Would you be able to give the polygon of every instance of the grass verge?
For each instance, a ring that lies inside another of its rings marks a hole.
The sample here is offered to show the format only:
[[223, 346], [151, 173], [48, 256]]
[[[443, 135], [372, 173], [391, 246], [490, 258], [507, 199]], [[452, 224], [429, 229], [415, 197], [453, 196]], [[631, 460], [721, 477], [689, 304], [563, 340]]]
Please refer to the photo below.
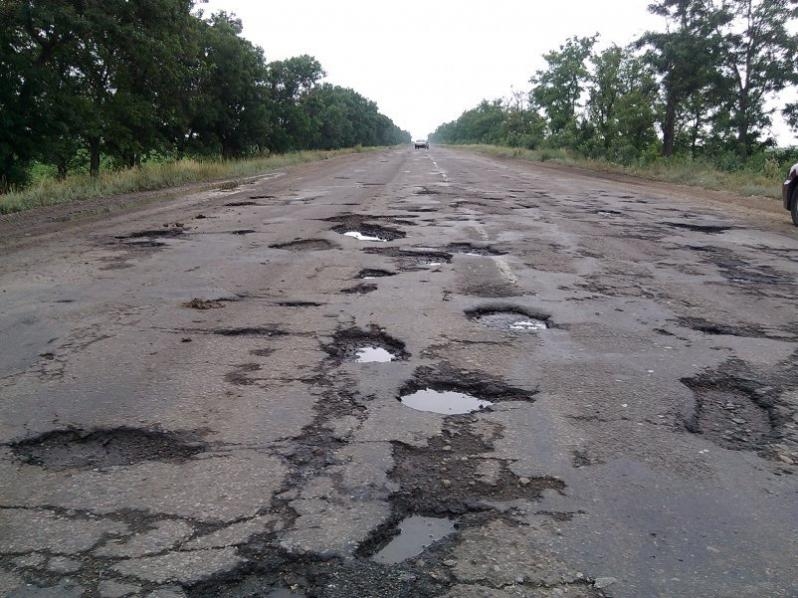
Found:
[[164, 163], [147, 163], [137, 168], [103, 172], [96, 179], [85, 175], [68, 176], [64, 181], [46, 179], [19, 191], [13, 191], [0, 196], [0, 215], [27, 210], [32, 208], [113, 195], [162, 189], [193, 183], [238, 179], [263, 173], [294, 164], [323, 160], [340, 155], [376, 149], [377, 148], [357, 148], [328, 151], [306, 151], [239, 160], [213, 160], [185, 159]]
[[786, 172], [777, 171], [772, 167], [769, 172], [755, 172], [744, 170], [731, 172], [723, 171], [703, 162], [675, 159], [671, 160], [661, 159], [646, 165], [627, 166], [600, 160], [594, 160], [581, 157], [563, 149], [551, 149], [531, 150], [501, 146], [481, 145], [464, 145], [451, 147], [460, 147], [492, 156], [516, 158], [539, 162], [550, 162], [578, 167], [599, 172], [629, 175], [651, 180], [691, 186], [720, 191], [727, 191], [738, 195], [763, 197], [781, 199], [781, 181]]

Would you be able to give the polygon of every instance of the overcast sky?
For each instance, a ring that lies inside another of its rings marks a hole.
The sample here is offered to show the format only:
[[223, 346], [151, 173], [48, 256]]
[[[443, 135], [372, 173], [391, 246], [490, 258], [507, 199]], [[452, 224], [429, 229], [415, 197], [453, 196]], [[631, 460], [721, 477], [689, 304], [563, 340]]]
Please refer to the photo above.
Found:
[[[486, 98], [508, 97], [513, 89], [527, 91], [531, 75], [543, 65], [542, 54], [559, 46], [568, 36], [600, 34], [602, 46], [613, 42], [624, 45], [648, 29], [662, 28], [663, 20], [647, 13], [648, 0], [561, 0], [557, 1], [499, 0], [472, 2], [449, 0], [404, 0], [390, 3], [377, 0], [295, 0], [279, 2], [248, 0], [210, 0], [203, 8], [206, 13], [223, 10], [237, 14], [243, 20], [245, 37], [263, 48], [269, 61], [310, 53], [322, 63], [330, 82], [350, 87], [378, 103], [381, 110], [415, 137], [424, 137], [442, 123], [454, 119]], [[792, 135], [779, 134], [782, 143], [796, 143]]]

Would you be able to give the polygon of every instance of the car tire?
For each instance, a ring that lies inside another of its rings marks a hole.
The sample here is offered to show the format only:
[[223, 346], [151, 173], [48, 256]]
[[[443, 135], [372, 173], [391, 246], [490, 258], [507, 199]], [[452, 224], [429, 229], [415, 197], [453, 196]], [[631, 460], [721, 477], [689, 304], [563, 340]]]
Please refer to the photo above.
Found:
[[791, 196], [790, 212], [793, 224], [798, 227], [798, 185], [793, 190]]

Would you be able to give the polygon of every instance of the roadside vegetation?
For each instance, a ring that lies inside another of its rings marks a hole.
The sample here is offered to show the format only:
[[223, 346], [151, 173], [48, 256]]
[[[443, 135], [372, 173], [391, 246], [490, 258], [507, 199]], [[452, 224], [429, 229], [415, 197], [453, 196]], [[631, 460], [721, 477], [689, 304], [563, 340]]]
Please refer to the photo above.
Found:
[[[546, 66], [531, 77], [529, 91], [515, 93], [510, 100], [485, 101], [453, 121], [439, 126], [430, 139], [443, 144], [479, 144], [499, 147], [480, 150], [536, 160], [554, 160], [594, 169], [628, 173], [653, 179], [766, 196], [778, 196], [780, 183], [791, 164], [798, 160], [798, 150], [777, 148], [770, 132], [775, 96], [798, 83], [798, 37], [791, 33], [798, 11], [793, 0], [657, 0], [648, 9], [664, 18], [665, 32], [647, 32], [626, 48], [613, 44], [602, 48], [598, 36], [569, 38], [559, 48], [544, 55]], [[798, 103], [784, 105], [783, 113], [789, 125], [798, 130]]]
[[781, 199], [781, 182], [790, 165], [798, 159], [788, 151], [759, 155], [764, 161], [750, 160], [748, 166], [732, 170], [722, 170], [710, 162], [677, 156], [669, 159], [659, 158], [655, 160], [633, 164], [623, 164], [600, 158], [589, 158], [578, 152], [562, 148], [556, 149], [545, 148], [534, 150], [516, 147], [482, 144], [457, 144], [461, 147], [494, 157], [522, 159], [537, 162], [545, 162], [567, 165], [603, 173], [623, 174], [653, 180], [729, 192], [745, 196], [758, 196]]
[[[125, 192], [254, 172], [278, 163], [273, 155], [293, 152], [393, 145], [410, 141], [410, 136], [379, 111], [377, 105], [355, 91], [323, 81], [325, 71], [316, 59], [308, 55], [268, 62], [263, 50], [241, 37], [243, 23], [225, 11], [205, 16], [196, 0], [151, 0], [133, 3], [126, 0], [37, 2], [33, 0], [2, 0], [0, 8], [0, 210], [6, 211], [109, 192]], [[312, 154], [298, 154], [283, 160], [305, 159]]]
[[193, 183], [217, 181], [230, 181], [231, 185], [243, 179], [294, 164], [327, 159], [335, 156], [369, 150], [359, 147], [336, 150], [309, 150], [268, 156], [244, 158], [230, 160], [185, 158], [160, 162], [151, 161], [134, 168], [108, 169], [93, 177], [87, 174], [74, 174], [62, 179], [47, 175], [41, 176], [23, 189], [10, 191], [0, 196], [0, 214], [12, 213], [38, 207], [74, 201], [135, 192], [163, 189]]

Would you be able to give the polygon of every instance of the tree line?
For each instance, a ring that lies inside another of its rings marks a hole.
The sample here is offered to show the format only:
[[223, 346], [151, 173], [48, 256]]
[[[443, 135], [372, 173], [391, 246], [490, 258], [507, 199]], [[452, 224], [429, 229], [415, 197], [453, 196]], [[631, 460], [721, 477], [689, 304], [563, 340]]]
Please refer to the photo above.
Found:
[[[797, 0], [656, 0], [648, 9], [666, 21], [665, 32], [648, 32], [625, 48], [614, 44], [597, 51], [598, 35], [570, 38], [556, 50], [544, 54], [545, 66], [533, 75], [529, 93], [516, 93], [511, 100], [486, 101], [436, 130], [431, 138], [442, 143], [487, 143], [529, 148], [551, 147], [573, 149], [586, 156], [607, 159], [626, 164], [676, 155], [708, 158], [732, 169], [775, 143], [768, 135], [774, 111], [771, 104], [774, 95], [798, 83], [798, 38], [789, 30], [798, 15]], [[782, 110], [789, 124], [798, 129], [798, 104], [789, 104]]]
[[306, 55], [268, 63], [262, 49], [242, 37], [242, 22], [224, 11], [208, 16], [197, 10], [195, 0], [0, 0], [0, 191], [26, 184], [32, 163], [52, 165], [60, 177], [77, 168], [98, 175], [102, 164], [112, 167], [134, 166], [148, 159], [172, 159], [189, 155], [231, 158], [273, 152], [409, 143], [411, 136], [378, 111], [378, 106], [353, 90], [322, 82], [325, 73], [317, 59]]

